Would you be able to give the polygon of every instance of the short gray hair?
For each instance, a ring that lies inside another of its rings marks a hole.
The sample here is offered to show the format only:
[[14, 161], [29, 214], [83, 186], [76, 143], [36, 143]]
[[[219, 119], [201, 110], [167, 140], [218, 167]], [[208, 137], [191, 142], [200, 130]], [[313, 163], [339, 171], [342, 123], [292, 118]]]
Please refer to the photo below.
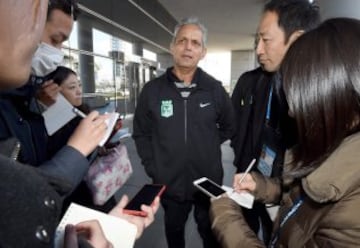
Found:
[[190, 25], [190, 24], [198, 26], [202, 33], [202, 43], [204, 47], [206, 47], [207, 39], [207, 34], [208, 32], [205, 26], [201, 23], [197, 17], [189, 17], [183, 19], [175, 26], [173, 39], [172, 40], [172, 44], [174, 44], [179, 31], [180, 30], [182, 26], [186, 25]]

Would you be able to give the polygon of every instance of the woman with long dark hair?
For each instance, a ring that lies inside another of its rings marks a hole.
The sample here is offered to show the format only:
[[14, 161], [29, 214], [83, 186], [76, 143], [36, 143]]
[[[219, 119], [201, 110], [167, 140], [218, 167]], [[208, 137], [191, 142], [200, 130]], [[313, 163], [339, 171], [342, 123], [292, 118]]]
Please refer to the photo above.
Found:
[[[301, 36], [292, 46], [286, 55], [281, 67], [282, 87], [289, 106], [289, 115], [293, 117], [297, 124], [297, 144], [287, 152], [282, 179], [270, 179], [255, 172], [246, 176], [240, 185], [239, 180], [242, 174], [235, 175], [234, 186], [236, 191], [251, 191], [255, 196], [256, 200], [268, 203], [280, 204], [280, 209], [276, 220], [270, 247], [360, 247], [360, 217], [356, 214], [360, 201], [360, 52], [360, 20], [345, 18], [328, 19], [316, 29]], [[214, 231], [224, 247], [266, 247], [248, 227], [242, 216], [240, 207], [228, 198], [224, 197], [213, 202], [211, 210]]]

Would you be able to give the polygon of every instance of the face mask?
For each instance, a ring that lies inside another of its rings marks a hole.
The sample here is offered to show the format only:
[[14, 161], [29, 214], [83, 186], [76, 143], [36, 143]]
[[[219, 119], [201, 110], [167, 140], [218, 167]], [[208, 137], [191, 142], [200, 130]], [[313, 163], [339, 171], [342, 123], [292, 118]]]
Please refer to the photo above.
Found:
[[31, 70], [31, 74], [40, 77], [44, 77], [54, 71], [55, 71], [58, 66], [63, 62], [64, 54], [61, 50], [52, 46], [42, 42], [37, 49], [33, 57], [32, 61]]

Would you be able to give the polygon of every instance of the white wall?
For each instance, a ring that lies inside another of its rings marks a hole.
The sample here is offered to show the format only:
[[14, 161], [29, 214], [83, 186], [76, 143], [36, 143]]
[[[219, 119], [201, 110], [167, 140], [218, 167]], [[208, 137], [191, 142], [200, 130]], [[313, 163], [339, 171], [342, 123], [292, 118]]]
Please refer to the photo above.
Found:
[[256, 56], [254, 52], [254, 50], [240, 50], [238, 51], [232, 51], [231, 54], [231, 75], [230, 90], [232, 91], [240, 75], [249, 70], [255, 69], [256, 65]]
[[323, 20], [330, 18], [337, 17], [350, 17], [360, 19], [360, 0], [319, 0], [317, 1], [320, 7], [320, 12]]

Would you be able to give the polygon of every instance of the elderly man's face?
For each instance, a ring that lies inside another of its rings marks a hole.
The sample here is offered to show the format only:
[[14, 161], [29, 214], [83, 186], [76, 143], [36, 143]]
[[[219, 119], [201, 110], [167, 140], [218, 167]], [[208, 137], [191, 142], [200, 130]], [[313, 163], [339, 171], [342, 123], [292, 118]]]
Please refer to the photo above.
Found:
[[204, 57], [206, 53], [206, 49], [202, 41], [202, 33], [200, 29], [197, 25], [188, 24], [181, 27], [173, 44], [171, 44], [171, 50], [175, 63], [175, 67], [190, 69], [196, 68], [199, 61]]

